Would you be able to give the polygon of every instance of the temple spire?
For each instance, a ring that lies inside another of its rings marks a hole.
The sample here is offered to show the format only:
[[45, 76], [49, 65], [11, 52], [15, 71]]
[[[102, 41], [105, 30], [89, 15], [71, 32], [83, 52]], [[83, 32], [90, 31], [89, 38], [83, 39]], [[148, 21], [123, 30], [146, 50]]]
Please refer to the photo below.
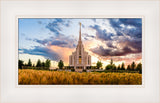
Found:
[[80, 26], [79, 37], [79, 41], [81, 41], [81, 21], [79, 24]]

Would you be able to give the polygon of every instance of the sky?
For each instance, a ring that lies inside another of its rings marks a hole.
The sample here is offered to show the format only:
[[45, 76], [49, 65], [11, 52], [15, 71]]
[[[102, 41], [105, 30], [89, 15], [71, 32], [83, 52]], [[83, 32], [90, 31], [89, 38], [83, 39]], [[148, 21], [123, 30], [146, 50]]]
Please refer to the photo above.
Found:
[[78, 43], [79, 35], [79, 23], [82, 23], [81, 31], [82, 35], [82, 42], [86, 51], [91, 55], [91, 61], [93, 66], [95, 66], [97, 61], [101, 61], [103, 63], [103, 67], [110, 63], [111, 58], [116, 66], [117, 66], [123, 62], [127, 65], [132, 63], [133, 61], [137, 63], [142, 62], [142, 19], [140, 18], [98, 18], [85, 19], [61, 18], [19, 18], [18, 23], [19, 33], [18, 31], [19, 39], [19, 59], [24, 61], [26, 64], [30, 58], [32, 63], [36, 65], [37, 60], [45, 61], [47, 59], [51, 59], [51, 67], [56, 68], [59, 60], [63, 60], [65, 66], [69, 66], [69, 57], [75, 50]]

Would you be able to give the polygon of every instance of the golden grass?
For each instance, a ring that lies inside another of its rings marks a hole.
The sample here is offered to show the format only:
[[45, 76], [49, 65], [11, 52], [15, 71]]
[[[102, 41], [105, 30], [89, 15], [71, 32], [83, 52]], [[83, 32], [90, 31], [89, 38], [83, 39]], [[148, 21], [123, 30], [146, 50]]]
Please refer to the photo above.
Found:
[[50, 84], [50, 85], [54, 84], [58, 85], [69, 84], [73, 85], [78, 84], [78, 85], [82, 84], [86, 84], [101, 85], [99, 84], [115, 85], [119, 84], [120, 85], [128, 85], [126, 84], [133, 85], [141, 85], [142, 83], [142, 75], [138, 73], [101, 73], [93, 72], [87, 73], [85, 72], [81, 73], [73, 72], [57, 71], [53, 71], [35, 70], [26, 69], [24, 70], [19, 70], [19, 81], [18, 79], [19, 84], [23, 84], [28, 85], [30, 84], [35, 85], [41, 84], [42, 85]]

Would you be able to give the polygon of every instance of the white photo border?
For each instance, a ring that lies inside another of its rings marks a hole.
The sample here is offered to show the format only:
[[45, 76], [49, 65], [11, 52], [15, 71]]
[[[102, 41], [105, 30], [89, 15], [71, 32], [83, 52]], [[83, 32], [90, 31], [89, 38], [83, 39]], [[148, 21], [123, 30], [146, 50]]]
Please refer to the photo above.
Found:
[[[57, 103], [76, 102], [108, 102], [141, 102], [146, 103], [144, 102], [156, 103], [154, 102], [160, 103], [160, 79], [159, 81], [160, 75], [159, 66], [160, 60], [158, 53], [160, 50], [159, 36], [160, 32], [159, 28], [160, 22], [157, 18], [160, 17], [160, 4], [160, 0], [126, 0], [116, 1], [102, 0], [98, 1], [94, 0], [92, 1], [99, 3], [101, 2], [108, 3], [112, 2], [118, 6], [117, 2], [122, 3], [126, 3], [133, 2], [133, 5], [139, 5], [134, 7], [140, 8], [136, 15], [136, 13], [131, 13], [125, 14], [126, 12], [121, 11], [121, 7], [117, 13], [111, 9], [114, 13], [110, 13], [107, 9], [108, 15], [97, 12], [97, 11], [89, 13], [93, 15], [87, 16], [87, 11], [80, 12], [82, 11], [77, 8], [78, 14], [70, 9], [75, 7], [74, 6], [70, 8], [69, 7], [70, 11], [67, 16], [66, 12], [62, 14], [59, 8], [59, 12], [53, 11], [55, 15], [48, 11], [47, 7], [44, 8], [47, 12], [35, 10], [40, 9], [39, 2], [45, 3], [45, 5], [49, 5], [50, 8], [52, 4], [48, 4], [48, 2], [54, 2], [58, 4], [55, 8], [58, 8], [58, 5], [62, 4], [64, 6], [63, 2], [69, 2], [75, 4], [80, 1], [80, 5], [89, 6], [84, 3], [88, 1], [82, 1], [78, 0], [74, 1], [70, 0], [62, 1], [51, 0], [45, 1], [43, 0], [38, 2], [33, 0], [25, 1], [27, 0], [18, 1], [4, 0], [0, 2], [1, 7], [0, 10], [0, 19], [1, 17], [0, 24], [1, 36], [0, 62], [1, 66], [0, 73], [1, 73], [0, 78], [0, 103], [23, 102], [49, 102], [47, 103], [53, 102]], [[87, 86], [83, 85], [75, 86], [75, 85], [68, 87], [63, 86], [59, 85], [53, 86], [48, 85], [32, 86], [25, 85], [19, 86], [17, 80], [18, 70], [19, 69], [15, 70], [15, 65], [17, 69], [18, 67], [18, 53], [13, 50], [18, 50], [17, 42], [18, 40], [16, 36], [14, 36], [18, 34], [13, 35], [18, 29], [16, 26], [17, 18], [22, 17], [31, 18], [35, 17], [36, 18], [40, 16], [44, 18], [48, 17], [55, 18], [53, 17], [64, 18], [70, 17], [77, 18], [102, 18], [100, 17], [109, 18], [113, 18], [117, 16], [118, 18], [137, 17], [135, 16], [143, 18], [144, 26], [142, 23], [144, 29], [142, 30], [143, 34], [142, 39], [142, 57], [143, 63], [143, 77], [144, 85], [139, 87], [139, 85], [137, 86], [120, 85], [119, 86], [113, 85], [106, 87], [102, 85], [102, 87]], [[147, 63], [155, 61], [156, 66], [153, 66], [157, 69], [152, 71], [146, 69], [144, 71], [144, 65], [147, 69], [146, 65], [150, 67], [151, 66]], [[13, 3], [15, 2], [24, 5], [25, 7], [32, 7], [36, 2], [37, 8], [33, 8], [33, 12], [24, 12], [32, 10], [29, 8], [23, 9], [25, 8], [20, 5]], [[6, 60], [4, 56], [8, 59], [11, 59], [9, 63], [14, 67], [8, 69], [7, 67], [12, 67], [7, 65], [6, 64]], [[7, 15], [13, 17], [7, 21], [3, 18]], [[151, 3], [151, 7], [145, 8], [147, 9], [142, 10], [143, 6], [147, 5]], [[13, 10], [9, 9], [12, 4], [17, 6]], [[153, 54], [154, 57], [149, 56], [150, 53], [152, 53], [158, 54], [156, 58]], [[5, 42], [7, 36], [12, 37], [8, 39], [12, 41]], [[153, 17], [157, 22], [154, 26], [152, 23], [154, 22]], [[151, 84], [156, 86], [149, 85], [148, 81], [152, 80]], [[156, 37], [153, 37], [150, 31], [152, 31]], [[105, 9], [104, 5], [102, 8], [97, 8], [100, 10]], [[149, 50], [148, 47], [151, 49], [156, 50], [156, 52]], [[11, 73], [6, 74], [7, 70], [10, 70]], [[93, 7], [94, 3], [90, 4], [89, 7]], [[111, 97], [117, 97], [118, 93], [120, 93], [117, 99]], [[13, 34], [9, 34], [10, 32], [9, 30], [13, 31]], [[55, 94], [62, 95], [63, 99], [59, 96]], [[19, 8], [23, 8], [22, 10], [16, 10]], [[155, 44], [152, 48], [150, 44]], [[14, 46], [7, 48], [4, 46]], [[7, 56], [6, 54], [11, 52], [13, 52]], [[128, 98], [123, 99], [125, 95]], [[154, 14], [152, 17], [149, 13]], [[54, 100], [50, 99], [54, 96]], [[11, 63], [11, 60], [16, 61]], [[142, 8], [138, 6], [141, 4]], [[3, 11], [5, 10], [12, 10], [10, 11]], [[5, 28], [8, 27], [8, 31], [6, 32], [7, 29]], [[107, 7], [110, 8], [117, 10], [111, 7]], [[132, 97], [136, 98], [135, 101]], [[157, 11], [151, 11], [155, 9]], [[118, 13], [122, 13], [122, 15], [118, 14]], [[4, 26], [4, 20], [6, 24]], [[155, 40], [149, 40], [153, 38]], [[89, 0], [88, 2], [93, 2]], [[96, 4], [100, 6], [101, 4]], [[65, 8], [60, 8], [63, 10]], [[7, 50], [12, 50], [9, 52]], [[32, 95], [37, 94], [37, 96]], [[91, 11], [90, 8], [88, 11]], [[36, 97], [39, 97], [37, 100]], [[139, 9], [135, 9], [135, 11]], [[149, 22], [152, 20], [153, 22]], [[14, 76], [13, 74], [17, 74]], [[26, 96], [27, 98], [23, 98]], [[109, 97], [106, 99], [105, 97]], [[150, 73], [146, 72], [149, 71]], [[147, 77], [150, 76], [151, 78]], [[5, 85], [10, 84], [12, 85]], [[26, 2], [26, 4], [23, 3]], [[32, 14], [35, 13], [35, 15]]]

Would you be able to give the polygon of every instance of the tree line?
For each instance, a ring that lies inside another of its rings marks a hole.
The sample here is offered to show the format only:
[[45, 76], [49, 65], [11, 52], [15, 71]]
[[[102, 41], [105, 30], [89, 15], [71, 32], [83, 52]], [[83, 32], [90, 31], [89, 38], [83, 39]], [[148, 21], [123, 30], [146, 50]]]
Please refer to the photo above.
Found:
[[49, 69], [51, 65], [51, 60], [47, 59], [45, 62], [41, 62], [41, 61], [39, 58], [38, 60], [36, 64], [37, 65], [32, 64], [31, 59], [29, 59], [27, 64], [26, 62], [25, 65], [23, 60], [19, 60], [18, 63], [19, 70], [20, 69], [40, 69], [49, 70]]
[[[137, 64], [133, 61], [131, 64], [127, 65], [127, 69], [125, 66], [124, 62], [120, 65], [116, 66], [113, 62], [113, 61], [111, 58], [110, 64], [106, 65], [105, 70], [124, 70], [135, 71], [139, 71], [139, 73], [142, 73], [142, 64], [140, 63]], [[100, 61], [99, 60], [96, 64], [98, 70], [99, 69], [102, 67], [103, 63]]]
[[[131, 64], [127, 65], [127, 69], [126, 67], [124, 63], [124, 62], [120, 65], [116, 66], [113, 62], [113, 61], [111, 58], [110, 64], [106, 65], [105, 70], [113, 70], [111, 71], [119, 70], [124, 71], [122, 70], [135, 71], [139, 71], [137, 72], [142, 73], [142, 64], [140, 63], [137, 64], [133, 61]], [[19, 69], [38, 69], [49, 70], [51, 64], [51, 60], [47, 59], [45, 62], [41, 62], [41, 61], [39, 58], [38, 60], [36, 64], [37, 65], [32, 64], [31, 60], [29, 59], [27, 64], [24, 64], [24, 61], [20, 60], [19, 61], [18, 63]], [[103, 65], [104, 64], [100, 61], [97, 61], [96, 66], [91, 66], [91, 69], [101, 69]], [[58, 63], [59, 70], [60, 69], [64, 69], [64, 64], [62, 60], [61, 59]], [[68, 68], [70, 68], [69, 65]]]

